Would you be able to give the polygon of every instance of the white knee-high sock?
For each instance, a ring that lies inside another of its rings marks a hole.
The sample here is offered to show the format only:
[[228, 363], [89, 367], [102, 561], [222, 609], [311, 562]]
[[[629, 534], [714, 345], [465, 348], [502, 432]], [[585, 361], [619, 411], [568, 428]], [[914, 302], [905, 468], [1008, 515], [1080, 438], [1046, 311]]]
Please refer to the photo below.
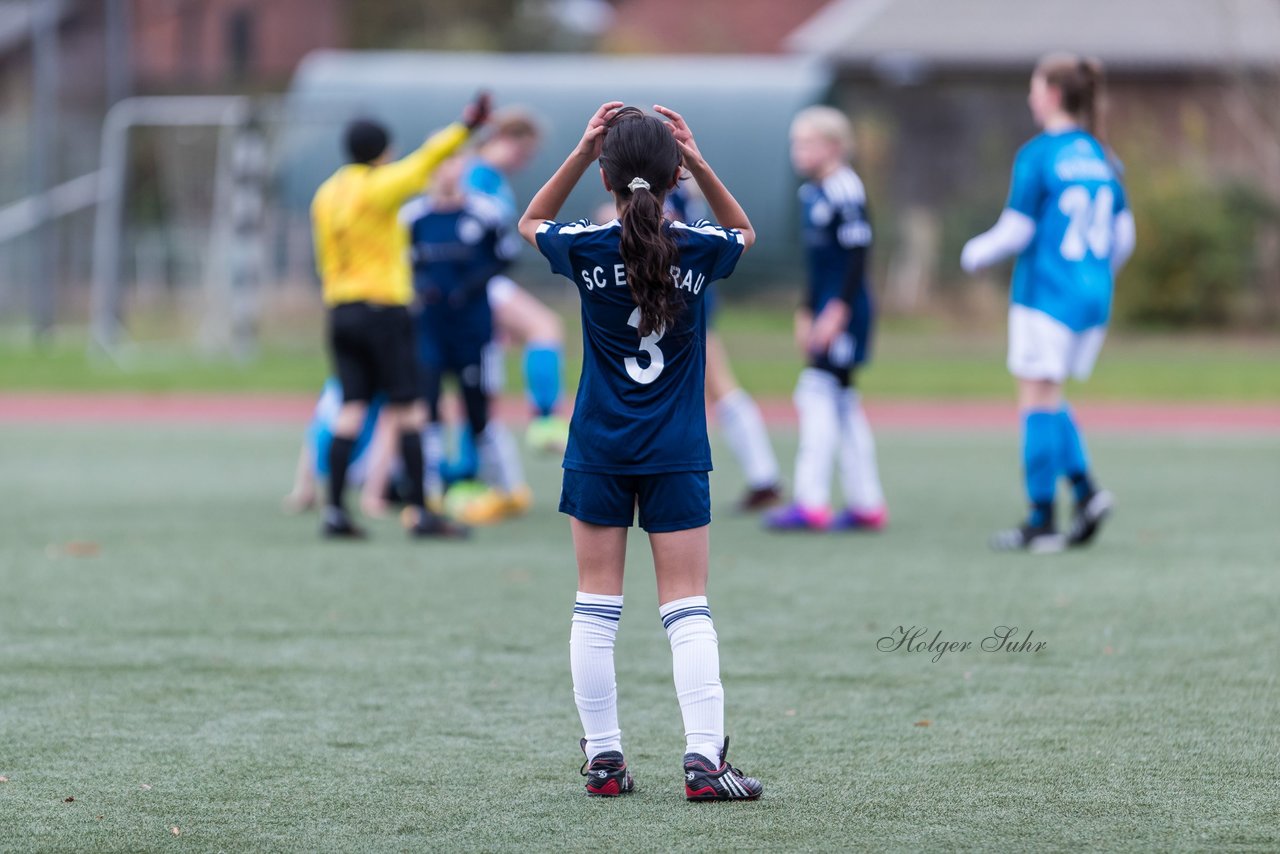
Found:
[[570, 638], [570, 661], [575, 701], [587, 741], [586, 750], [588, 762], [604, 751], [621, 751], [621, 732], [618, 724], [616, 683], [614, 661], [614, 646], [622, 610], [623, 596], [592, 594], [579, 591], [576, 595]]
[[479, 474], [481, 479], [491, 486], [507, 494], [526, 484], [523, 469], [517, 445], [510, 431], [499, 421], [491, 420], [477, 440], [477, 451], [479, 459]]
[[757, 404], [743, 389], [737, 388], [716, 403], [716, 413], [726, 440], [742, 468], [748, 486], [753, 489], [760, 489], [777, 484], [779, 476], [778, 462], [772, 448]]
[[797, 453], [794, 491], [796, 503], [806, 509], [826, 510], [830, 502], [830, 485], [840, 433], [838, 406], [840, 390], [836, 377], [827, 372], [807, 367], [801, 372], [794, 395], [799, 421], [799, 447]]
[[885, 502], [877, 467], [875, 440], [861, 404], [859, 393], [853, 388], [843, 390], [840, 400], [840, 459], [843, 490], [847, 506], [855, 511], [872, 511], [880, 509]]
[[674, 681], [685, 727], [686, 752], [697, 753], [718, 764], [724, 739], [724, 697], [719, 671], [718, 641], [705, 596], [696, 596], [674, 600], [660, 606], [660, 614], [672, 648]]

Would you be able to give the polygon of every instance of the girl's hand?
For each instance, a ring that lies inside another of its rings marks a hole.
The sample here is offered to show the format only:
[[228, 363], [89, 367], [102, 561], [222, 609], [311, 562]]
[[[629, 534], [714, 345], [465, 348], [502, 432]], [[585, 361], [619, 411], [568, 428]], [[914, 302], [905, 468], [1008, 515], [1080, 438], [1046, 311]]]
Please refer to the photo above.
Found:
[[813, 324], [813, 317], [810, 311], [804, 308], [797, 308], [794, 317], [794, 335], [797, 348], [804, 353], [808, 353], [810, 336]]
[[848, 307], [841, 299], [831, 299], [818, 315], [814, 321], [810, 332], [809, 353], [816, 354], [827, 352], [836, 338], [848, 324], [850, 312]]
[[654, 105], [655, 111], [668, 119], [667, 124], [673, 135], [682, 153], [686, 167], [696, 164], [703, 160], [693, 136], [692, 132], [681, 115], [674, 111], [659, 105]]
[[608, 126], [608, 122], [613, 112], [624, 104], [620, 101], [612, 101], [602, 104], [589, 121], [583, 136], [575, 149], [576, 153], [594, 161], [599, 158], [604, 136]]

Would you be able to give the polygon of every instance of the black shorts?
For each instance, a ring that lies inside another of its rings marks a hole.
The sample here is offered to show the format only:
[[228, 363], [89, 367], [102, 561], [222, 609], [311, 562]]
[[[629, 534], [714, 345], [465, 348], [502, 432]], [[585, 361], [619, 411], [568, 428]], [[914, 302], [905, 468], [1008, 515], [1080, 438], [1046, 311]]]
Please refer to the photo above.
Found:
[[418, 399], [420, 392], [417, 376], [412, 319], [407, 307], [375, 305], [364, 301], [336, 305], [329, 311], [328, 336], [335, 372], [342, 386], [344, 402], [370, 401], [375, 394], [383, 393], [390, 404], [406, 404]]

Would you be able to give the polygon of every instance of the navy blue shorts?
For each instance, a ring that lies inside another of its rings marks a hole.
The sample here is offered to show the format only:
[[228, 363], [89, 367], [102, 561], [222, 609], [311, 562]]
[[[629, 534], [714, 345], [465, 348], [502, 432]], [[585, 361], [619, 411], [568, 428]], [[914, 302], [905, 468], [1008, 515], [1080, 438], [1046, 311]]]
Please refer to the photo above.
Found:
[[835, 338], [827, 352], [810, 356], [808, 366], [833, 374], [842, 387], [850, 386], [853, 372], [869, 360], [874, 310], [869, 298], [863, 289], [856, 300], [846, 331]]
[[664, 533], [703, 527], [711, 522], [709, 481], [708, 472], [684, 472], [638, 475], [624, 475], [591, 473], [565, 469], [559, 511], [584, 522], [608, 527], [631, 527], [638, 507], [640, 527], [650, 533]]

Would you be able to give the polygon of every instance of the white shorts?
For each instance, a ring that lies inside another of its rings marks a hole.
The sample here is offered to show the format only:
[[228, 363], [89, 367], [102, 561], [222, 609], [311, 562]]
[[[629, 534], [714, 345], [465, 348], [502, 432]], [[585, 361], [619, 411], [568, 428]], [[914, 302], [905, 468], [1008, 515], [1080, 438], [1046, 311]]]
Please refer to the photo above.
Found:
[[1062, 383], [1069, 377], [1079, 380], [1086, 380], [1091, 373], [1105, 338], [1106, 326], [1099, 326], [1077, 332], [1045, 313], [1022, 305], [1015, 304], [1010, 306], [1008, 326], [1008, 371], [1019, 379], [1046, 380]]
[[487, 282], [486, 291], [488, 300], [492, 309], [497, 309], [509, 301], [519, 289], [519, 285], [508, 277], [501, 275], [495, 275]]

